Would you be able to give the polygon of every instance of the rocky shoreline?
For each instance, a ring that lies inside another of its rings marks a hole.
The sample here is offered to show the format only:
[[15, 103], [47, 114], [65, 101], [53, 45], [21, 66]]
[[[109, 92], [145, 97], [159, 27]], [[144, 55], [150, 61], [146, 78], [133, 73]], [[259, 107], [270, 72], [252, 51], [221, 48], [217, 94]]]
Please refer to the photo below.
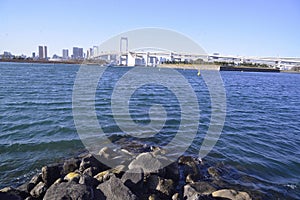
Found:
[[36, 200], [40, 199], [49, 200], [59, 199], [98, 200], [115, 200], [119, 199], [126, 200], [134, 200], [141, 199], [154, 200], [167, 199], [178, 200], [180, 199], [193, 200], [199, 199], [204, 200], [222, 199], [243, 200], [257, 199], [251, 193], [234, 189], [229, 187], [220, 179], [220, 175], [218, 169], [211, 166], [209, 167], [204, 163], [198, 159], [190, 156], [181, 156], [176, 162], [166, 165], [169, 161], [165, 154], [164, 150], [157, 148], [146, 148], [136, 155], [125, 149], [121, 151], [129, 156], [113, 168], [108, 167], [100, 161], [114, 160], [118, 161], [117, 152], [105, 146], [96, 156], [88, 153], [66, 160], [62, 163], [53, 164], [42, 167], [41, 172], [32, 177], [30, 181], [16, 188], [11, 187], [7, 187], [0, 190], [0, 199], [15, 200], [23, 199], [30, 200]]

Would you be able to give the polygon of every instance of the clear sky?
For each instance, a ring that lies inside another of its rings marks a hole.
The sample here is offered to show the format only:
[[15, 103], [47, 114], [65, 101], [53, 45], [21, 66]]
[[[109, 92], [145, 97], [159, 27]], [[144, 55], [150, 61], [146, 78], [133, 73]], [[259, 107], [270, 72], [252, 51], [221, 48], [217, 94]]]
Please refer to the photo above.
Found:
[[205, 1], [195, 0], [154, 0], [150, 1], [136, 0], [104, 0], [100, 1], [92, 0], [83, 1], [69, 0], [34, 1], [30, 0], [0, 0], [0, 55], [5, 51], [9, 51], [17, 55], [23, 54], [31, 56], [32, 52], [37, 52], [38, 45], [48, 45], [48, 55], [52, 57], [53, 53], [61, 55], [63, 47], [70, 50], [74, 46], [83, 47], [85, 50], [93, 45], [97, 45], [118, 33], [138, 28], [149, 27], [159, 27], [178, 31], [190, 37], [199, 44], [209, 53], [217, 52], [221, 54], [230, 55], [261, 56], [300, 57], [300, 0], [250, 0], [246, 1], [240, 0], [209, 0]]

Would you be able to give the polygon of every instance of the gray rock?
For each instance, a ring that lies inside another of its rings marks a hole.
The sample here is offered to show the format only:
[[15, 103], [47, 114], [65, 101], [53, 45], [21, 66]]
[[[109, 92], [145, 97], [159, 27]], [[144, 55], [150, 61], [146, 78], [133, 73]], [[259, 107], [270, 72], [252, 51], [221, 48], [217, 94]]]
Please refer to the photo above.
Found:
[[188, 184], [184, 186], [184, 198], [188, 199], [186, 200], [198, 199], [202, 196], [207, 196], [211, 194], [213, 192], [217, 190], [208, 183], [206, 182], [195, 182], [197, 183]]
[[111, 159], [119, 155], [114, 151], [108, 147], [105, 147], [103, 148], [99, 151], [99, 156], [106, 159]]
[[79, 169], [79, 168], [81, 161], [80, 159], [76, 158], [72, 158], [67, 160], [66, 160], [63, 165], [63, 174], [67, 174], [71, 172], [73, 172], [78, 169]]
[[100, 169], [96, 167], [90, 167], [86, 169], [83, 171], [84, 176], [85, 175], [88, 175], [93, 177], [94, 176], [100, 172]]
[[86, 175], [82, 175], [81, 177], [80, 175], [79, 184], [81, 184], [93, 187], [94, 189], [99, 183], [100, 182], [96, 179], [90, 176]]
[[152, 153], [148, 152], [146, 153], [142, 153], [137, 156], [129, 165], [128, 167], [129, 169], [133, 169], [142, 168], [145, 174], [146, 173], [156, 173], [160, 174], [164, 173], [164, 167], [160, 160], [153, 155]]
[[96, 170], [101, 171], [107, 170], [108, 168], [107, 166], [102, 163], [96, 158], [93, 155], [89, 154], [87, 155], [86, 156], [82, 158], [79, 169], [80, 172], [84, 172], [87, 169], [91, 167], [96, 168]]
[[122, 181], [114, 176], [112, 176], [109, 180], [99, 185], [98, 185], [97, 189], [98, 189], [103, 192], [103, 193], [107, 200], [115, 200], [119, 199], [126, 200], [136, 200], [138, 199], [136, 195], [133, 194], [129, 189], [129, 188], [124, 185]]
[[57, 165], [53, 165], [45, 166], [42, 168], [42, 179], [45, 184], [49, 187], [51, 185], [59, 178], [60, 178], [61, 167], [60, 166], [56, 164]]
[[125, 173], [122, 177], [121, 179], [124, 184], [133, 191], [139, 190], [143, 187], [144, 175], [142, 168], [139, 168], [135, 169], [130, 169], [127, 171]]
[[40, 182], [30, 191], [30, 195], [35, 198], [42, 198], [46, 192], [47, 188], [45, 183], [41, 182]]
[[74, 199], [79, 200], [89, 200], [94, 199], [94, 192], [92, 188], [88, 186], [80, 184], [77, 184], [71, 181], [72, 182], [64, 182], [56, 184], [53, 184], [47, 191], [43, 199], [46, 200], [54, 200], [63, 199], [70, 200]]
[[156, 175], [150, 175], [150, 176], [147, 180], [147, 187], [151, 190], [155, 190], [160, 192], [165, 195], [169, 197], [173, 194], [175, 190], [174, 183], [172, 179], [165, 179]]
[[250, 197], [248, 193], [234, 190], [230, 189], [221, 189], [223, 190], [219, 190], [212, 193], [212, 196], [216, 198], [226, 198], [232, 200], [251, 200], [252, 198]]
[[34, 175], [27, 185], [27, 192], [30, 192], [38, 183], [42, 181], [42, 173], [38, 173], [40, 174], [36, 174], [35, 177]]

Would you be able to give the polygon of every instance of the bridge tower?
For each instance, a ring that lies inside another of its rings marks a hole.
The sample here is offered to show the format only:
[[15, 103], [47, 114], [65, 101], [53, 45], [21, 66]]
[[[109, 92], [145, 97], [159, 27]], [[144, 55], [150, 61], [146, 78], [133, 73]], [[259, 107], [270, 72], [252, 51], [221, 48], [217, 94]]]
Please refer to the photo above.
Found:
[[[125, 64], [127, 67], [128, 63], [128, 38], [126, 37], [121, 37], [120, 40], [120, 49], [119, 64], [122, 65], [123, 60], [125, 60]], [[123, 43], [125, 42], [125, 52], [123, 48]]]

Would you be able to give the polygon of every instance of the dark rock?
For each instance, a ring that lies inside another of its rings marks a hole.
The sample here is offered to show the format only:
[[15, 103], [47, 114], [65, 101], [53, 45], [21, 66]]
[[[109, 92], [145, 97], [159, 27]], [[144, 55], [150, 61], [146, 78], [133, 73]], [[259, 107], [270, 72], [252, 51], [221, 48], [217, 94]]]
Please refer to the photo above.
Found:
[[184, 198], [186, 198], [188, 200], [195, 199], [199, 199], [201, 197], [210, 195], [210, 194], [216, 190], [216, 189], [209, 184], [210, 183], [204, 182], [198, 182], [194, 183], [188, 184], [184, 186]]
[[93, 187], [94, 189], [99, 183], [100, 182], [96, 179], [88, 175], [82, 175], [81, 177], [80, 175], [79, 184], [81, 184]]
[[73, 172], [78, 169], [79, 169], [79, 168], [81, 161], [80, 159], [76, 158], [72, 158], [67, 160], [66, 160], [63, 165], [63, 174], [67, 174], [71, 172]]
[[83, 171], [84, 176], [85, 175], [88, 175], [93, 177], [94, 176], [99, 173], [100, 173], [100, 169], [96, 167], [90, 167], [86, 169]]
[[5, 199], [10, 200], [20, 200], [26, 198], [26, 194], [25, 194], [14, 188], [10, 187], [7, 187], [0, 190], [0, 199], [7, 200]]
[[20, 196], [16, 194], [12, 193], [4, 192], [0, 192], [0, 199], [3, 200], [22, 200], [24, 199]]
[[180, 196], [179, 193], [176, 193], [172, 196], [172, 200], [180, 200]]
[[142, 168], [139, 168], [135, 169], [130, 169], [127, 171], [125, 173], [122, 177], [121, 179], [124, 184], [133, 191], [139, 190], [143, 187], [144, 175]]
[[49, 187], [50, 186], [59, 178], [60, 178], [61, 166], [57, 164], [55, 165], [44, 166], [42, 169], [42, 179], [45, 184]]
[[198, 181], [198, 177], [193, 174], [188, 174], [186, 177], [186, 181], [185, 179], [186, 183], [194, 183]]
[[193, 158], [190, 156], [181, 156], [178, 161], [178, 165], [179, 164], [183, 166], [183, 173], [185, 177], [189, 175], [190, 174], [193, 178], [195, 180], [199, 180], [201, 177], [200, 171], [198, 167], [199, 163], [199, 161], [197, 161]]
[[17, 190], [19, 195], [24, 199], [29, 196], [30, 196], [29, 192], [27, 191], [28, 183], [26, 183], [16, 188], [16, 190]]
[[179, 170], [178, 163], [176, 162], [174, 162], [165, 167], [166, 171], [165, 176], [165, 178], [170, 179], [171, 179], [175, 182], [179, 181]]
[[27, 192], [30, 193], [30, 192], [38, 183], [42, 181], [42, 173], [38, 173], [40, 174], [36, 174], [35, 177], [34, 175], [27, 185]]
[[97, 189], [101, 190], [106, 198], [108, 200], [115, 200], [119, 199], [126, 200], [134, 200], [138, 199], [137, 196], [132, 193], [129, 189], [129, 188], [124, 185], [122, 181], [114, 176], [112, 176], [109, 180], [99, 185], [98, 185]]
[[80, 184], [77, 184], [71, 181], [72, 182], [64, 182], [56, 184], [53, 184], [47, 191], [44, 197], [44, 200], [50, 200], [63, 199], [70, 200], [74, 199], [79, 200], [89, 200], [94, 199], [94, 192], [92, 188], [88, 186]]
[[82, 158], [79, 169], [80, 172], [84, 172], [87, 169], [91, 167], [96, 168], [96, 170], [100, 171], [104, 171], [108, 169], [108, 167], [102, 163], [96, 158], [93, 155], [89, 154], [87, 155], [86, 156]]
[[163, 194], [169, 197], [173, 194], [175, 190], [174, 183], [172, 179], [165, 179], [159, 176], [155, 175], [150, 175], [148, 179], [147, 180], [147, 186], [150, 190], [154, 190], [158, 191]]
[[46, 183], [40, 182], [31, 190], [30, 195], [35, 198], [42, 198], [44, 195], [47, 189], [46, 185], [44, 184]]

